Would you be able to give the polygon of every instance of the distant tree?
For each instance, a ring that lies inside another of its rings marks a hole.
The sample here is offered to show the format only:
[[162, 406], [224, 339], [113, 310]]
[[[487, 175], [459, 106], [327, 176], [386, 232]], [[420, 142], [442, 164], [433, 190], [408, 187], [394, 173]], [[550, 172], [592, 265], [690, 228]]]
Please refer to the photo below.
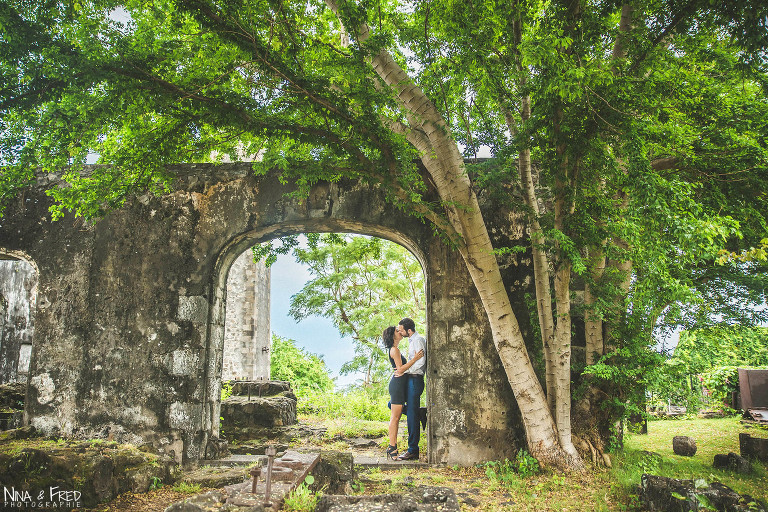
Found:
[[670, 357], [663, 362], [652, 374], [648, 389], [657, 402], [660, 399], [695, 409], [701, 405], [704, 388], [715, 400], [715, 405], [721, 406], [724, 399], [730, 402], [729, 393], [738, 389], [738, 368], [768, 367], [768, 327], [745, 327], [737, 325], [721, 325], [719, 326], [681, 332], [679, 342]]
[[341, 336], [352, 338], [356, 357], [342, 366], [341, 374], [362, 374], [362, 386], [369, 387], [387, 383], [391, 366], [381, 344], [381, 333], [386, 326], [395, 325], [403, 317], [411, 317], [423, 328], [425, 321], [424, 277], [420, 264], [411, 253], [401, 246], [383, 239], [362, 236], [332, 235], [308, 235], [308, 248], [294, 247], [293, 252], [297, 262], [306, 265], [312, 277], [297, 294], [291, 297], [290, 314], [299, 321], [310, 316], [321, 316], [331, 320]]
[[296, 345], [296, 341], [272, 334], [272, 342], [270, 368], [271, 378], [290, 382], [297, 395], [301, 396], [309, 392], [331, 392], [334, 388], [334, 382], [324, 361], [320, 356], [310, 353]]

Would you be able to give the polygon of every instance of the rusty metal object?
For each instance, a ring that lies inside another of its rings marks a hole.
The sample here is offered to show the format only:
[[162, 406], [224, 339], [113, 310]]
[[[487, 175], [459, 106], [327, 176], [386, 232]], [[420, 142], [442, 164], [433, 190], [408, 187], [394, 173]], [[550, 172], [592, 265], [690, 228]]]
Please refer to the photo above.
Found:
[[252, 484], [251, 493], [254, 494], [257, 492], [258, 475], [259, 476], [261, 472], [261, 468], [259, 467], [255, 467], [250, 470], [250, 473], [253, 479]]
[[768, 424], [768, 409], [751, 408], [746, 411], [750, 418], [757, 423]]
[[744, 410], [757, 409], [768, 409], [768, 370], [749, 370], [740, 368], [738, 370], [741, 399], [741, 408]]
[[268, 459], [267, 468], [266, 480], [265, 499], [265, 503], [270, 503], [270, 499], [272, 479], [272, 473], [274, 461], [274, 458], [277, 452], [276, 447], [271, 445], [266, 448], [265, 453]]

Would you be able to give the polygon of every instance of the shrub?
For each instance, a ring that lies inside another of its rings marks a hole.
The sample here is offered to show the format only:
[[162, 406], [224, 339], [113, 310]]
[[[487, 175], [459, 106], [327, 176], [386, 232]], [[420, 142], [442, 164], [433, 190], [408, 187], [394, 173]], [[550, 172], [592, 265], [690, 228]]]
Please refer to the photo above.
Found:
[[320, 356], [308, 352], [304, 349], [297, 346], [295, 341], [272, 334], [272, 342], [270, 372], [273, 379], [290, 382], [298, 397], [303, 398], [314, 393], [324, 393], [332, 391], [334, 387], [334, 382], [325, 363]]

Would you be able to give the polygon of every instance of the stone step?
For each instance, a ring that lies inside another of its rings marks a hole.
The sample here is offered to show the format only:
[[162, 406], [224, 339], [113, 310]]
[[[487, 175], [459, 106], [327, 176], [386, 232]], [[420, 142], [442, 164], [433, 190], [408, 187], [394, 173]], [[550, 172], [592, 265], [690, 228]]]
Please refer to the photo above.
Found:
[[232, 467], [241, 466], [245, 467], [260, 461], [266, 461], [267, 457], [264, 455], [236, 455], [236, 454], [220, 459], [208, 459], [200, 461], [201, 466], [222, 467]]
[[395, 469], [403, 467], [429, 467], [428, 463], [420, 460], [410, 461], [400, 461], [389, 459], [384, 456], [370, 456], [354, 455], [354, 466], [360, 466], [365, 468], [376, 467], [383, 469]]

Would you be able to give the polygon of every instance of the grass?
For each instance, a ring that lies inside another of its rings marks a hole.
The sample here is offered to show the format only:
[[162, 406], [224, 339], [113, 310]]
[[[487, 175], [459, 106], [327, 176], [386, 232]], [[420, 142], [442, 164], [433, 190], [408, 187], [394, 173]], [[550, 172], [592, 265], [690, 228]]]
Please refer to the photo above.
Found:
[[[364, 494], [398, 493], [417, 485], [439, 485], [453, 488], [462, 504], [462, 511], [478, 511], [487, 512], [514, 510], [537, 512], [553, 511], [628, 511], [639, 510], [635, 490], [643, 473], [647, 473], [676, 478], [702, 478], [708, 482], [718, 481], [741, 493], [765, 500], [768, 488], [768, 464], [753, 462], [754, 474], [744, 476], [711, 467], [716, 453], [739, 452], [738, 433], [747, 430], [755, 437], [768, 437], [768, 429], [748, 429], [736, 418], [655, 421], [649, 422], [649, 435], [631, 434], [625, 437], [625, 449], [612, 455], [613, 469], [591, 468], [583, 474], [564, 475], [545, 470], [540, 473], [520, 471], [522, 459], [503, 464], [485, 464], [467, 468], [458, 466], [434, 467], [418, 469], [400, 468], [394, 471], [377, 468], [360, 474], [365, 483]], [[689, 435], [697, 440], [698, 451], [694, 457], [683, 457], [675, 455], [672, 450], [672, 438], [677, 435]]]
[[172, 488], [173, 491], [184, 494], [195, 494], [200, 492], [202, 488], [200, 484], [193, 484], [185, 482], [177, 482]]
[[[420, 485], [447, 486], [455, 490], [463, 512], [473, 511], [488, 512], [511, 510], [537, 512], [583, 511], [626, 512], [638, 510], [634, 489], [640, 482], [641, 474], [648, 473], [677, 478], [703, 478], [708, 482], [719, 481], [739, 492], [764, 500], [768, 491], [768, 464], [753, 462], [754, 474], [745, 476], [712, 468], [715, 453], [739, 452], [738, 433], [748, 431], [755, 437], [768, 438], [768, 429], [747, 428], [736, 418], [719, 419], [662, 420], [649, 422], [649, 435], [627, 434], [623, 451], [612, 455], [613, 469], [591, 468], [582, 474], [563, 475], [546, 470], [538, 473], [531, 471], [529, 461], [524, 457], [502, 464], [480, 464], [474, 467], [438, 466], [423, 468], [400, 467], [394, 470], [375, 468], [361, 472], [353, 487], [355, 494], [401, 493]], [[386, 422], [341, 419], [324, 420], [314, 419], [346, 437], [365, 437], [383, 432]], [[190, 489], [167, 486], [160, 490], [130, 498], [162, 502], [162, 507], [153, 508], [146, 502], [137, 503], [131, 511], [163, 510], [170, 503], [164, 496], [170, 492], [180, 500]], [[696, 438], [698, 450], [694, 457], [676, 456], [672, 450], [672, 438], [677, 435], [687, 435]], [[312, 510], [317, 496], [301, 488], [291, 496], [286, 509], [299, 510]], [[124, 510], [117, 499], [114, 507], [105, 510]], [[319, 443], [338, 442], [330, 438], [323, 438]], [[29, 445], [40, 441], [28, 440]]]
[[[661, 420], [648, 422], [648, 435], [631, 434], [625, 440], [625, 449], [617, 458], [617, 466], [613, 473], [617, 482], [624, 486], [636, 485], [642, 473], [646, 472], [674, 478], [689, 479], [702, 478], [708, 482], [718, 481], [742, 494], [749, 494], [756, 498], [765, 499], [768, 494], [768, 468], [765, 463], [753, 462], [753, 475], [740, 475], [726, 470], [714, 469], [712, 465], [715, 454], [740, 453], [738, 437], [740, 432], [748, 432], [754, 437], [768, 438], [768, 429], [757, 427], [749, 428], [739, 422], [739, 418], [721, 418], [719, 419], [699, 419]], [[697, 453], [692, 457], [674, 455], [672, 448], [672, 440], [673, 436], [689, 436], [695, 438], [697, 445]], [[655, 452], [658, 457], [642, 452]]]

